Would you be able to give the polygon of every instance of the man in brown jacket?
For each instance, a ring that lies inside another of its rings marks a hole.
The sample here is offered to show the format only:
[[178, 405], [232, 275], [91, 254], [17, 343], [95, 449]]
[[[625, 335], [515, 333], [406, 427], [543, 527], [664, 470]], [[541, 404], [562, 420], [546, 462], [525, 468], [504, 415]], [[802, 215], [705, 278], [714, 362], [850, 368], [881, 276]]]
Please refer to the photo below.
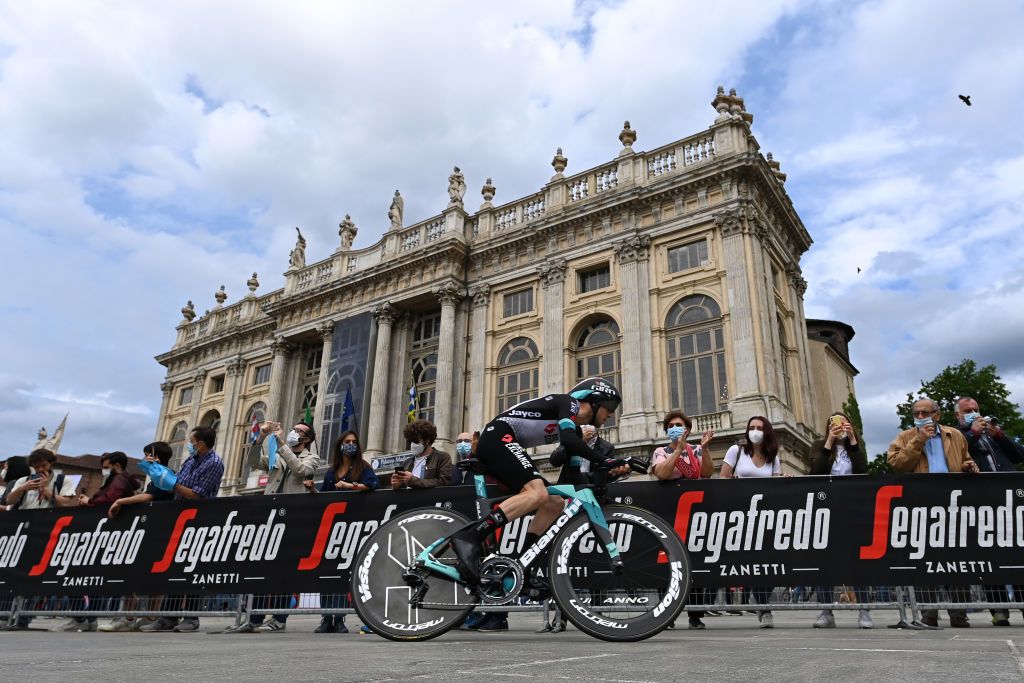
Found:
[[887, 461], [896, 473], [963, 472], [978, 473], [978, 467], [969, 455], [967, 441], [959, 430], [939, 424], [941, 413], [936, 402], [928, 398], [920, 398], [912, 405], [915, 426], [898, 434], [888, 448]]
[[[887, 460], [893, 470], [899, 473], [956, 473], [963, 472], [978, 473], [978, 467], [968, 453], [968, 443], [959, 430], [938, 424], [941, 414], [938, 403], [924, 396], [911, 405], [915, 426], [898, 434], [887, 450]], [[965, 628], [971, 626], [965, 610], [948, 610], [950, 625], [955, 628]], [[938, 610], [923, 609], [922, 622], [929, 626], [938, 627]], [[949, 598], [955, 602], [966, 602], [970, 599], [964, 588], [949, 589]], [[926, 602], [937, 601], [938, 597], [933, 592], [942, 588], [920, 588], [916, 590], [924, 594]]]
[[410, 442], [413, 456], [403, 463], [403, 472], [392, 473], [391, 484], [393, 489], [406, 487], [415, 488], [431, 488], [439, 486], [448, 486], [452, 484], [453, 461], [450, 455], [433, 447], [437, 434], [436, 427], [428, 420], [418, 420], [407, 425], [404, 430], [404, 437]]

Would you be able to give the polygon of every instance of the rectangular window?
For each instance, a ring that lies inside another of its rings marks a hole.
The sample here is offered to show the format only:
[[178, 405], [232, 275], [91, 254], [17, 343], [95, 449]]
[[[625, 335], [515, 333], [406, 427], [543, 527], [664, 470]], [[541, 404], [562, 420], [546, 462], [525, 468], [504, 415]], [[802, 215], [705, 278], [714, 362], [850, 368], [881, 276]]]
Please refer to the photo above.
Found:
[[192, 401], [193, 391], [192, 387], [186, 387], [181, 390], [178, 406], [182, 406], [190, 404]]
[[266, 364], [255, 367], [253, 384], [257, 385], [269, 383], [271, 372], [271, 364]]
[[583, 271], [578, 271], [578, 277], [579, 293], [586, 293], [605, 288], [610, 286], [610, 266], [606, 263], [600, 266]]
[[436, 342], [440, 335], [441, 313], [423, 315], [417, 318], [413, 330], [413, 344], [417, 347], [425, 343]]
[[504, 295], [504, 308], [503, 317], [507, 318], [534, 311], [533, 292], [532, 287], [515, 292], [509, 293]]
[[706, 238], [691, 243], [668, 249], [668, 267], [670, 274], [706, 265], [708, 261], [708, 244]]
[[225, 379], [224, 375], [219, 375], [211, 378], [210, 393], [215, 394], [223, 392], [224, 388]]

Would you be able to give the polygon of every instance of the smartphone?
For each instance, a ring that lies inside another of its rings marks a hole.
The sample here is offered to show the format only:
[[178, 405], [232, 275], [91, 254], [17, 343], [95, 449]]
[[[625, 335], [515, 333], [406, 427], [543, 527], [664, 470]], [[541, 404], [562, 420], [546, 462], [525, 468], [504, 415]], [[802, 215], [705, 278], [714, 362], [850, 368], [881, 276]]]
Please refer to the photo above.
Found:
[[42, 478], [42, 474], [34, 473], [29, 476], [29, 481], [33, 481], [38, 480]]
[[405, 471], [404, 467], [400, 466], [396, 466], [394, 472], [395, 473], [404, 473]]
[[843, 423], [843, 416], [835, 415], [830, 418], [830, 423], [834, 426], [841, 427]]

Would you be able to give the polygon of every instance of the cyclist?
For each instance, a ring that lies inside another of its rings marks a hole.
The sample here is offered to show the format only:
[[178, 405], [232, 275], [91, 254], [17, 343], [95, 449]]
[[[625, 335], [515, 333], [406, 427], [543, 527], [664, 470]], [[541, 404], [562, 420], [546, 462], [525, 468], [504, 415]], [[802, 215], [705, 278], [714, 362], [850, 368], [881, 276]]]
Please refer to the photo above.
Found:
[[473, 526], [452, 536], [451, 543], [467, 582], [474, 585], [479, 583], [480, 547], [486, 537], [509, 522], [530, 513], [535, 513], [527, 531], [524, 547], [530, 547], [547, 530], [564, 508], [563, 499], [548, 494], [546, 481], [525, 451], [529, 447], [558, 443], [564, 446], [569, 455], [581, 457], [600, 465], [607, 460], [595, 453], [583, 440], [579, 426], [587, 423], [600, 428], [621, 403], [619, 390], [600, 376], [582, 380], [567, 394], [553, 394], [519, 403], [494, 418], [481, 432], [476, 457], [486, 468], [489, 474], [517, 494], [507, 499]]

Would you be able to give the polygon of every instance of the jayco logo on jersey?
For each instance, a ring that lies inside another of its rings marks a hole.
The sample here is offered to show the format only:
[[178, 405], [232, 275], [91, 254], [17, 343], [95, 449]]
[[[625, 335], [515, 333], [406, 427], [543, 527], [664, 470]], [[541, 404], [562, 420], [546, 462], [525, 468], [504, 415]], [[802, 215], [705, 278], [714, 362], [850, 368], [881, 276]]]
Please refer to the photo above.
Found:
[[541, 413], [536, 411], [527, 411], [525, 410], [511, 409], [508, 414], [511, 417], [536, 418], [541, 417]]

